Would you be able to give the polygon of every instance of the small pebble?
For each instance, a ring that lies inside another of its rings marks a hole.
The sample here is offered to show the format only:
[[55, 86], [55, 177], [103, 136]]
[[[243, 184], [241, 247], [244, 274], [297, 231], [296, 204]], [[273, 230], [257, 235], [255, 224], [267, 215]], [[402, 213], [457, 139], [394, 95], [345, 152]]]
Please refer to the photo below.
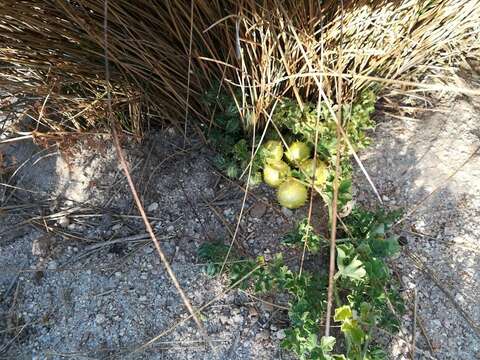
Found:
[[431, 324], [434, 329], [438, 329], [442, 327], [442, 324], [440, 320], [436, 319], [435, 319], [431, 321]]
[[158, 209], [159, 205], [157, 202], [154, 202], [152, 203], [147, 207], [147, 211], [150, 212], [156, 211]]
[[228, 324], [229, 323], [229, 319], [228, 317], [224, 315], [220, 315], [219, 318], [221, 324], [224, 325]]
[[262, 202], [256, 202], [250, 209], [250, 215], [254, 218], [258, 218], [256, 219], [263, 217], [267, 210], [267, 209], [266, 205]]
[[68, 217], [64, 216], [63, 216], [57, 220], [58, 225], [59, 225], [64, 228], [66, 228], [70, 225], [70, 221]]
[[278, 340], [283, 340], [286, 336], [285, 332], [282, 328], [281, 330], [277, 331], [275, 335]]
[[232, 319], [233, 323], [242, 323], [243, 321], [243, 317], [239, 314], [235, 315], [234, 315]]
[[121, 224], [115, 224], [112, 228], [112, 230], [117, 230], [121, 229], [123, 225]]
[[147, 254], [152, 253], [154, 249], [153, 250], [153, 246], [147, 246], [144, 250], [145, 253]]
[[270, 332], [267, 330], [263, 330], [263, 331], [259, 333], [256, 335], [256, 339], [258, 339], [260, 341], [269, 339], [270, 335]]
[[293, 215], [293, 211], [287, 208], [284, 207], [283, 206], [281, 210], [284, 215], [288, 218], [292, 217]]
[[461, 293], [457, 293], [455, 296], [455, 301], [457, 301], [457, 302], [462, 304], [465, 303], [465, 299], [463, 295]]
[[98, 324], [103, 324], [106, 320], [106, 319], [105, 315], [101, 314], [97, 314], [95, 318], [95, 322]]

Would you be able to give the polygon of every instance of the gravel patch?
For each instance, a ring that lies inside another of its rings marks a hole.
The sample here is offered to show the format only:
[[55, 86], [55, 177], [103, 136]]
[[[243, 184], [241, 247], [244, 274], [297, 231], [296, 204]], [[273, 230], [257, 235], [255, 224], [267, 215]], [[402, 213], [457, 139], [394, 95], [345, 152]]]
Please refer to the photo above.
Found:
[[[167, 275], [137, 213], [109, 136], [78, 140], [68, 154], [55, 144], [45, 149], [26, 141], [0, 147], [6, 165], [18, 170], [4, 178], [17, 189], [2, 188], [3, 214], [0, 225], [0, 353], [10, 358], [41, 359], [85, 358], [118, 359], [213, 359], [193, 321], [183, 321], [188, 314]], [[414, 297], [417, 303], [416, 359], [480, 359], [480, 278], [478, 240], [480, 233], [480, 154], [472, 155], [480, 144], [480, 112], [477, 103], [458, 98], [416, 121], [383, 119], [373, 134], [373, 145], [361, 154], [362, 160], [378, 189], [386, 207], [403, 209], [408, 216], [397, 228], [405, 240], [402, 254], [392, 262], [410, 308], [403, 318], [404, 325], [401, 334], [392, 338], [387, 336], [391, 359], [411, 359]], [[151, 222], [180, 283], [195, 307], [202, 307], [201, 316], [220, 359], [292, 359], [278, 345], [285, 335], [287, 313], [269, 303], [286, 304], [281, 296], [265, 296], [263, 302], [240, 290], [228, 291], [226, 278], [208, 278], [197, 258], [197, 248], [206, 241], [218, 240], [228, 244], [234, 232], [244, 193], [238, 186], [213, 171], [210, 162], [211, 152], [195, 141], [182, 153], [183, 137], [168, 129], [153, 134], [141, 144], [124, 144], [134, 180]], [[306, 212], [278, 208], [274, 199], [274, 191], [261, 185], [248, 198], [233, 251], [246, 256], [263, 255], [267, 258], [283, 248], [278, 239]], [[357, 170], [354, 199], [367, 206], [375, 207], [379, 204], [365, 179]], [[316, 230], [325, 232], [325, 217], [318, 203], [313, 217]]]
[[[185, 321], [178, 326], [188, 315], [137, 215], [126, 183], [117, 163], [112, 143], [108, 137], [78, 141], [69, 157], [52, 146], [47, 157], [41, 157], [46, 151], [29, 142], [3, 148], [8, 163], [27, 163], [10, 181], [12, 185], [35, 192], [18, 190], [4, 193], [4, 202], [11, 205], [0, 223], [0, 296], [0, 353], [13, 358], [60, 359], [65, 357], [159, 359], [212, 359], [212, 350], [206, 348], [201, 335], [192, 321]], [[134, 178], [163, 249], [181, 285], [196, 308], [212, 303], [202, 310], [202, 318], [220, 359], [289, 359], [279, 348], [286, 313], [274, 308], [265, 308], [262, 303], [239, 291], [228, 291], [226, 281], [207, 277], [197, 259], [197, 247], [205, 241], [218, 240], [229, 243], [240, 208], [243, 193], [240, 188], [212, 171], [209, 152], [196, 142], [184, 155], [180, 150], [184, 138], [169, 131], [153, 135], [142, 144], [125, 146]], [[272, 193], [264, 188], [255, 190], [256, 196], [248, 199], [244, 219], [233, 251], [250, 256], [270, 251], [275, 247], [282, 232], [289, 228], [289, 220], [282, 219], [265, 226], [281, 212], [267, 204]]]
[[[436, 111], [411, 121], [386, 118], [377, 128], [373, 140], [374, 145], [362, 154], [362, 160], [378, 189], [386, 206], [391, 209], [402, 208], [407, 218], [397, 227], [407, 241], [402, 255], [392, 262], [405, 288], [404, 294], [412, 307], [404, 319], [403, 337], [412, 343], [413, 307], [415, 291], [418, 305], [417, 344], [417, 358], [458, 359], [480, 359], [480, 269], [478, 240], [480, 233], [480, 112], [477, 103], [466, 99], [456, 99], [439, 107]], [[357, 200], [374, 207], [375, 197], [359, 171], [355, 182], [357, 186]], [[402, 341], [393, 341], [392, 348], [392, 359], [410, 359], [407, 345]]]

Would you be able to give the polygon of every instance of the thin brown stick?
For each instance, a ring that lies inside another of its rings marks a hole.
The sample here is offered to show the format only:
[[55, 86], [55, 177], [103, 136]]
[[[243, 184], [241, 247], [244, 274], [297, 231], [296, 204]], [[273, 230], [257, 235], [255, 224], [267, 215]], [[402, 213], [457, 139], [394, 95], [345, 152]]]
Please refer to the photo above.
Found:
[[430, 339], [423, 324], [421, 317], [418, 313], [417, 315], [417, 322], [421, 332], [429, 348], [432, 355], [435, 354], [435, 349], [434, 349]]
[[[338, 110], [336, 116], [336, 133], [337, 141], [336, 150], [335, 173], [333, 187], [333, 195], [331, 221], [331, 230], [329, 264], [329, 280], [327, 296], [327, 303], [325, 327], [325, 336], [329, 336], [330, 332], [330, 326], [333, 303], [333, 296], [335, 280], [334, 276], [335, 272], [336, 239], [337, 217], [338, 195], [341, 149], [341, 142], [339, 139], [341, 138], [342, 108], [342, 79], [340, 76], [338, 84], [337, 94]], [[340, 30], [340, 40], [338, 66], [341, 67], [342, 57], [343, 29], [343, 0], [341, 0], [341, 14], [342, 18]]]
[[147, 231], [153, 242], [163, 264], [172, 282], [179, 294], [184, 304], [203, 336], [207, 344], [215, 351], [215, 349], [209, 338], [208, 334], [201, 321], [196, 314], [194, 309], [179, 283], [164, 253], [148, 219], [129, 171], [128, 166], [121, 147], [117, 129], [111, 118], [112, 112], [111, 102], [112, 102], [109, 84], [108, 40], [108, 0], [104, 0], [104, 34], [105, 68], [107, 87], [107, 95], [108, 115], [111, 125], [112, 134], [114, 143], [118, 158], [124, 172], [133, 197], [136, 205], [141, 216]]
[[[331, 210], [332, 211], [331, 220], [331, 228], [329, 268], [329, 282], [327, 296], [327, 303], [325, 327], [325, 336], [329, 336], [331, 314], [332, 314], [333, 297], [335, 265], [336, 243], [337, 210], [338, 190], [338, 181], [340, 166], [340, 141], [337, 144], [337, 152], [335, 168], [335, 174], [333, 186], [333, 198]], [[337, 126], [337, 139], [341, 136]]]
[[253, 299], [279, 309], [288, 311], [291, 309], [287, 306], [285, 306], [274, 303], [267, 301], [248, 292], [241, 290], [241, 292], [242, 292]]
[[417, 327], [416, 329], [417, 321], [417, 317], [418, 299], [417, 288], [415, 288], [414, 291], [414, 301], [413, 318], [412, 333], [411, 354], [411, 359], [413, 360], [415, 359], [416, 339], [416, 335]]

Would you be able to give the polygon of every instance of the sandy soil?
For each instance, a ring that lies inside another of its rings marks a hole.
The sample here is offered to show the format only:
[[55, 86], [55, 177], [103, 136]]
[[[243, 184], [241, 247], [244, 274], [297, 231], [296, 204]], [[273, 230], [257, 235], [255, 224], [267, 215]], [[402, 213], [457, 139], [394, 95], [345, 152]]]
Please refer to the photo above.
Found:
[[[56, 146], [39, 147], [27, 141], [0, 147], [6, 171], [3, 175], [2, 206], [0, 225], [0, 352], [2, 357], [20, 359], [106, 358], [165, 359], [213, 359], [212, 351], [205, 348], [194, 322], [174, 326], [188, 315], [163, 268], [138, 216], [109, 138], [105, 136], [76, 141], [75, 149], [67, 154]], [[416, 359], [480, 359], [480, 279], [478, 238], [480, 234], [480, 124], [480, 109], [474, 101], [457, 99], [416, 120], [382, 119], [373, 135], [373, 146], [361, 154], [362, 160], [378, 189], [387, 208], [403, 208], [407, 217], [397, 228], [407, 241], [402, 253], [392, 264], [404, 286], [404, 296], [409, 300], [410, 310], [404, 317], [404, 330], [389, 342], [391, 359], [409, 359], [408, 347], [413, 335], [412, 324], [415, 296], [417, 305]], [[229, 242], [244, 194], [240, 188], [213, 171], [210, 160], [212, 154], [198, 142], [189, 143], [186, 153], [182, 151], [183, 137], [171, 130], [152, 135], [141, 144], [125, 144], [133, 175], [152, 223], [183, 288], [196, 307], [215, 301], [201, 312], [220, 359], [291, 359], [278, 347], [287, 320], [285, 311], [237, 290], [229, 291], [226, 281], [206, 277], [197, 258], [197, 248], [204, 241], [217, 239]], [[279, 239], [305, 211], [283, 211], [276, 205], [271, 191], [262, 185], [247, 199], [245, 216], [241, 224], [235, 251], [249, 255], [272, 254], [280, 248]], [[356, 200], [368, 206], [377, 206], [377, 199], [359, 171], [356, 176]], [[267, 301], [282, 305], [282, 298], [266, 297]]]

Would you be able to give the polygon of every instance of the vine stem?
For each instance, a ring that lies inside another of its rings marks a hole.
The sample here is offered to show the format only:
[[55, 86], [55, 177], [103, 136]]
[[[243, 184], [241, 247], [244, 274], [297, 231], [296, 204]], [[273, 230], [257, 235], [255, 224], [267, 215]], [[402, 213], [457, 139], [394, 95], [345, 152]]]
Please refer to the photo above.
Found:
[[371, 339], [376, 323], [377, 320], [375, 315], [374, 314], [372, 321], [372, 323], [369, 328], [368, 335], [368, 336], [365, 341], [362, 352], [361, 358], [364, 359], [366, 356]]

